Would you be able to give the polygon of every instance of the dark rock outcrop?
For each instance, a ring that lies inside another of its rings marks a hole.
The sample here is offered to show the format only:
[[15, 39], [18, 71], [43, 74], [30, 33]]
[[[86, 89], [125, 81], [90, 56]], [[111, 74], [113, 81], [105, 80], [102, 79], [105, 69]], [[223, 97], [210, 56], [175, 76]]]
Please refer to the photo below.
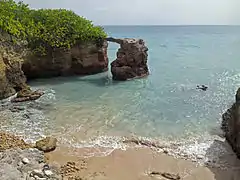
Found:
[[27, 57], [23, 64], [22, 68], [28, 80], [36, 78], [46, 78], [59, 76], [78, 75], [88, 75], [103, 72], [108, 70], [108, 65], [107, 48], [108, 44], [107, 41], [103, 41], [100, 43], [76, 44], [72, 48], [68, 50], [58, 49], [53, 49], [49, 50], [47, 54], [43, 56], [41, 55], [34, 55]]
[[236, 101], [232, 106], [232, 107], [225, 112], [222, 116], [222, 129], [225, 133], [225, 136], [227, 140], [232, 147], [232, 148], [239, 158], [240, 158], [240, 87], [237, 91], [236, 96]]
[[107, 38], [106, 40], [110, 42], [114, 42], [120, 44], [120, 48], [118, 50], [117, 55], [117, 59], [111, 63], [111, 70], [113, 77], [114, 80], [126, 80], [147, 76], [149, 73], [147, 62], [148, 55], [147, 53], [148, 49], [145, 45], [145, 42], [141, 39], [133, 39], [129, 38], [121, 39]]

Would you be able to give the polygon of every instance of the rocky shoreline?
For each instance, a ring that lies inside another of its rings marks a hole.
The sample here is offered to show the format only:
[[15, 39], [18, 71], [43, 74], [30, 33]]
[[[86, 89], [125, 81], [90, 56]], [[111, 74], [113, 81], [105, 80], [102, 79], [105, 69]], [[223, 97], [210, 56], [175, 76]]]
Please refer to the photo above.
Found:
[[200, 166], [192, 161], [172, 157], [171, 153], [166, 150], [160, 152], [153, 149], [165, 149], [162, 145], [144, 140], [138, 139], [126, 139], [123, 143], [140, 145], [141, 147], [130, 148], [126, 151], [116, 150], [107, 156], [99, 157], [94, 156], [86, 158], [83, 158], [84, 151], [90, 151], [94, 152], [93, 148], [87, 149], [83, 148], [73, 149], [74, 148], [68, 149], [75, 152], [74, 154], [69, 154], [68, 151], [60, 146], [56, 150], [56, 140], [50, 138], [46, 138], [37, 142], [33, 145], [25, 143], [21, 138], [5, 133], [0, 133], [3, 141], [0, 152], [0, 163], [1, 167], [0, 174], [0, 179], [5, 180], [80, 180], [91, 180], [95, 179], [110, 180], [113, 178], [117, 180], [125, 179], [128, 180], [133, 180], [159, 178], [165, 178], [167, 180], [193, 180], [200, 177], [209, 180], [238, 180], [237, 178], [240, 174], [239, 161], [235, 162], [236, 158], [232, 156], [224, 157], [224, 161], [230, 163], [229, 166], [221, 167], [208, 165]]
[[[51, 166], [46, 162], [46, 158], [44, 154], [44, 149], [45, 151], [47, 146], [47, 148], [53, 150], [52, 146], [55, 145], [49, 138], [46, 143], [46, 139], [38, 141], [35, 145], [29, 144], [19, 137], [6, 133], [0, 131], [0, 163], [1, 167], [0, 174], [0, 179], [3, 180], [11, 180], [9, 179], [18, 180], [61, 180], [62, 178], [61, 174], [59, 169], [53, 166]], [[44, 146], [43, 143], [41, 143], [44, 142]]]

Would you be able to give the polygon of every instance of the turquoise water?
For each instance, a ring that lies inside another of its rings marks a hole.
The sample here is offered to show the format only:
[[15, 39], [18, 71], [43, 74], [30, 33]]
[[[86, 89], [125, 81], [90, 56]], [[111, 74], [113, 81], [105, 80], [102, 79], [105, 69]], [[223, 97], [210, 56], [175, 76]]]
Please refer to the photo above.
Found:
[[[110, 72], [84, 77], [57, 78], [33, 81], [31, 85], [35, 88], [45, 89], [46, 94], [36, 102], [30, 102], [27, 109], [38, 113], [38, 115], [30, 114], [32, 120], [20, 120], [8, 126], [16, 131], [24, 133], [28, 137], [37, 137], [41, 135], [54, 134], [60, 138], [63, 143], [74, 144], [81, 144], [82, 140], [97, 137], [107, 137], [136, 135], [149, 138], [186, 141], [194, 137], [198, 138], [210, 136], [219, 128], [221, 121], [221, 114], [234, 100], [235, 91], [240, 85], [240, 26], [114, 26], [104, 27], [111, 37], [134, 37], [144, 39], [149, 49], [149, 61], [150, 75], [146, 78], [123, 82], [112, 82]], [[115, 59], [118, 45], [110, 43], [108, 52], [110, 61]], [[204, 84], [210, 87], [207, 91], [199, 91], [195, 89], [198, 84]]]

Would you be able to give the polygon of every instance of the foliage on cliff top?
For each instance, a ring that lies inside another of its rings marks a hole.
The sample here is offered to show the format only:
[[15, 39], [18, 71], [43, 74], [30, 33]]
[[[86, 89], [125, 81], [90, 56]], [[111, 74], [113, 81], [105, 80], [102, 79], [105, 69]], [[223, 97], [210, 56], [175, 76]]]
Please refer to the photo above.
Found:
[[27, 40], [29, 46], [35, 50], [38, 50], [48, 48], [69, 48], [77, 42], [84, 42], [95, 41], [106, 37], [106, 34], [102, 28], [97, 26], [93, 26], [92, 22], [76, 14], [72, 11], [63, 9], [42, 9], [36, 10], [30, 9], [27, 5], [22, 2], [17, 3], [13, 0], [0, 0], [0, 28], [15, 37], [22, 40]]

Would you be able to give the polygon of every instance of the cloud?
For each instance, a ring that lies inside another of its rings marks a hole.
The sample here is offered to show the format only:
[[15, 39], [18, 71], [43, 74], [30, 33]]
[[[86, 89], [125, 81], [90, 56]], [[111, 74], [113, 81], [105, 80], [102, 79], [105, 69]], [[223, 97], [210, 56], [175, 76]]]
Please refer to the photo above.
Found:
[[64, 8], [71, 9], [80, 15], [84, 16], [92, 20], [98, 24], [240, 24], [240, 0], [147, 0], [105, 0], [101, 1], [97, 0], [36, 0], [22, 0], [34, 8]]

